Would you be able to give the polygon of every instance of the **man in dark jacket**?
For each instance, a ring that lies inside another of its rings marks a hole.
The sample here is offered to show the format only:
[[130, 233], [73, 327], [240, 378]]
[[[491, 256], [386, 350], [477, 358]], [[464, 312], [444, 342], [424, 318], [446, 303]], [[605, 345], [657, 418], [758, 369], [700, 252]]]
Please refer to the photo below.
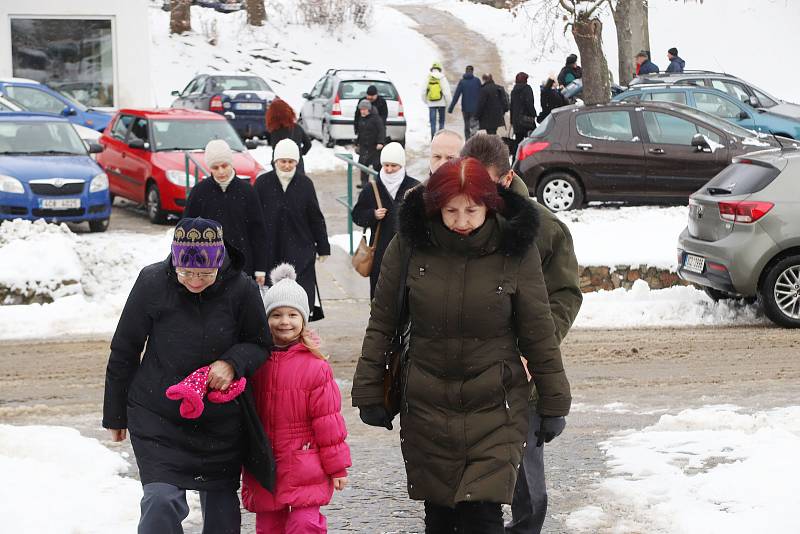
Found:
[[[379, 94], [376, 85], [370, 85], [367, 89], [365, 96], [358, 100], [358, 104], [365, 100], [370, 102], [385, 126], [388, 118], [388, 107], [385, 99]], [[354, 129], [356, 136], [359, 134], [360, 113], [357, 105], [355, 112], [354, 121]]]
[[243, 272], [250, 276], [254, 276], [259, 285], [264, 285], [268, 266], [265, 248], [267, 242], [264, 221], [256, 193], [248, 181], [238, 178], [233, 167], [233, 156], [230, 148], [224, 140], [213, 140], [208, 143], [205, 153], [205, 162], [213, 175], [204, 179], [193, 187], [184, 210], [183, 217], [201, 217], [219, 221], [225, 230], [225, 239], [244, 254]]
[[677, 48], [673, 47], [668, 50], [667, 55], [670, 62], [666, 70], [667, 73], [680, 73], [684, 72], [685, 62], [683, 59], [679, 57]]
[[654, 74], [659, 72], [658, 66], [651, 61], [648, 51], [642, 50], [636, 55], [636, 76], [650, 74]]
[[264, 363], [271, 344], [265, 311], [256, 284], [241, 273], [244, 259], [237, 249], [223, 243], [223, 232], [219, 222], [202, 219], [184, 219], [176, 226], [171, 255], [164, 261], [147, 266], [140, 273], [124, 306], [111, 346], [106, 375], [102, 426], [110, 430], [112, 441], [123, 441], [129, 432], [143, 488], [139, 534], [181, 533], [181, 522], [188, 513], [185, 490], [199, 490], [204, 519], [204, 532], [239, 532], [241, 517], [237, 493], [245, 450], [245, 418], [240, 402], [206, 402], [200, 416], [190, 420], [180, 415], [180, 402], [166, 398], [166, 389], [208, 365], [208, 390], [225, 390], [235, 378], [249, 377]]
[[514, 133], [514, 156], [516, 153], [516, 148], [520, 141], [524, 139], [529, 131], [535, 129], [536, 125], [536, 116], [537, 114], [534, 103], [534, 97], [532, 89], [528, 84], [528, 75], [524, 72], [519, 72], [516, 76], [515, 81], [515, 85], [511, 92], [510, 99], [510, 114], [511, 122]]
[[481, 86], [481, 82], [474, 74], [473, 66], [469, 65], [458, 84], [454, 94], [453, 99], [448, 108], [448, 112], [452, 113], [457, 102], [461, 99], [461, 106], [464, 125], [464, 135], [466, 139], [474, 135], [478, 128], [478, 123], [476, 115], [478, 105]]
[[[540, 253], [544, 278], [549, 298], [551, 315], [555, 324], [557, 341], [561, 342], [568, 332], [582, 304], [577, 262], [569, 229], [560, 219], [539, 203], [531, 199], [539, 215], [540, 227], [535, 242]], [[543, 448], [541, 432], [542, 418], [531, 408], [528, 438], [517, 480], [512, 505], [512, 521], [506, 528], [507, 534], [539, 534], [546, 516], [547, 496], [545, 481]], [[477, 135], [468, 141], [461, 152], [461, 157], [474, 157], [484, 165], [493, 180], [523, 197], [529, 198], [528, 186], [511, 170], [507, 146], [497, 136]], [[564, 418], [557, 421], [548, 421], [562, 430], [565, 425]]]
[[557, 79], [558, 83], [561, 88], [566, 87], [576, 79], [582, 78], [582, 68], [577, 65], [578, 58], [576, 54], [570, 54], [566, 59], [565, 65], [559, 73]]
[[508, 110], [508, 98], [507, 94], [503, 88], [495, 83], [491, 74], [484, 74], [482, 77], [483, 83], [479, 95], [478, 105], [476, 115], [478, 119], [480, 128], [491, 134], [496, 134], [498, 128], [505, 125], [504, 115]]
[[[369, 101], [363, 100], [358, 104], [359, 120], [359, 131], [356, 144], [357, 144], [360, 164], [374, 167], [377, 171], [380, 167], [379, 158], [380, 151], [383, 147], [386, 137], [384, 124]], [[361, 188], [368, 182], [369, 174], [363, 171], [361, 173], [361, 183], [356, 187]]]

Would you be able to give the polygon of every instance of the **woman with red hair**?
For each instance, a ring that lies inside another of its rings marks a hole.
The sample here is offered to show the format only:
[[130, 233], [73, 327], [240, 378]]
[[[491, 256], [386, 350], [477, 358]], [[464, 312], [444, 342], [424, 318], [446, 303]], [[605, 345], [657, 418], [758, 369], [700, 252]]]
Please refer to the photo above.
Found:
[[385, 253], [352, 390], [353, 405], [359, 407], [361, 420], [367, 424], [391, 429], [394, 413], [388, 412], [383, 400], [385, 360], [392, 338], [410, 322], [408, 353], [402, 364], [403, 392], [400, 410], [401, 444], [407, 475], [409, 497], [425, 502], [425, 533], [451, 532], [500, 534], [504, 532], [501, 504], [511, 502], [527, 433], [529, 386], [520, 356], [524, 356], [538, 394], [537, 409], [543, 420], [537, 434], [540, 442], [549, 441], [563, 429], [560, 417], [568, 414], [571, 398], [552, 319], [538, 250], [534, 244], [538, 227], [538, 213], [529, 200], [494, 184], [483, 166], [475, 158], [463, 158], [444, 163], [426, 183], [408, 192], [399, 213], [399, 231]]
[[[303, 155], [307, 154], [311, 148], [312, 144], [311, 140], [301, 126], [297, 124], [295, 112], [289, 104], [280, 98], [276, 98], [271, 103], [267, 109], [266, 116], [266, 124], [269, 145], [274, 149], [279, 142], [284, 139], [290, 139], [295, 142], [300, 150], [301, 154], [300, 160], [298, 164], [298, 168], [301, 173], [304, 173]], [[272, 163], [274, 168], [274, 157]]]

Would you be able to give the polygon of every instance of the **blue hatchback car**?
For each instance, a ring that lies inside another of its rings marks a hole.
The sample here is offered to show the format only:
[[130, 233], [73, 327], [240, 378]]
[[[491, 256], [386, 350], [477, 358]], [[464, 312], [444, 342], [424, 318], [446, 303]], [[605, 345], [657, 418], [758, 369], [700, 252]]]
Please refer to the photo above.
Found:
[[101, 232], [107, 230], [111, 211], [108, 177], [89, 154], [102, 151], [102, 145], [92, 143], [87, 146], [67, 119], [40, 114], [24, 113], [1, 113], [0, 118], [0, 221], [20, 218], [32, 220], [42, 218], [49, 222], [88, 222], [91, 232]]
[[33, 112], [50, 114], [67, 118], [70, 122], [102, 132], [113, 117], [113, 113], [89, 108], [64, 94], [34, 80], [20, 78], [0, 79], [0, 93], [19, 103], [27, 110]]
[[646, 102], [656, 101], [682, 104], [716, 116], [750, 130], [796, 139], [800, 139], [800, 118], [784, 115], [778, 112], [779, 107], [769, 108], [755, 108], [718, 89], [689, 85], [637, 85], [614, 97], [613, 101], [635, 102], [640, 101]]

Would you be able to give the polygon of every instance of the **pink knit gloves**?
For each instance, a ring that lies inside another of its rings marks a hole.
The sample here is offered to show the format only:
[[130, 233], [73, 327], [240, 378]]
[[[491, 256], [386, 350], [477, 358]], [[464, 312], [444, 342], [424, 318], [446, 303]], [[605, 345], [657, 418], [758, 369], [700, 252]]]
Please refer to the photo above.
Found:
[[[204, 409], [203, 398], [208, 390], [207, 384], [210, 367], [205, 366], [196, 370], [179, 383], [168, 388], [165, 395], [172, 400], [182, 400], [180, 407], [180, 413], [184, 418], [195, 419], [200, 417]], [[241, 377], [232, 381], [228, 388], [224, 391], [213, 390], [208, 393], [208, 399], [215, 403], [225, 403], [234, 399], [244, 391], [246, 384], [246, 377]]]

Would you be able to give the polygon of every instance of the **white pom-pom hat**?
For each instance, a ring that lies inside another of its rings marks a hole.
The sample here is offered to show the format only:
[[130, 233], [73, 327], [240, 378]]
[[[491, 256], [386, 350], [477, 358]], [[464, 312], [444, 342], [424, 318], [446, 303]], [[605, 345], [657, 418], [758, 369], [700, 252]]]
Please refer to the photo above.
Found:
[[273, 285], [263, 294], [263, 301], [268, 318], [273, 310], [280, 307], [290, 307], [298, 310], [303, 317], [305, 324], [308, 324], [310, 310], [308, 296], [305, 290], [296, 281], [296, 274], [295, 269], [291, 264], [283, 263], [274, 268], [270, 274], [270, 279]]

